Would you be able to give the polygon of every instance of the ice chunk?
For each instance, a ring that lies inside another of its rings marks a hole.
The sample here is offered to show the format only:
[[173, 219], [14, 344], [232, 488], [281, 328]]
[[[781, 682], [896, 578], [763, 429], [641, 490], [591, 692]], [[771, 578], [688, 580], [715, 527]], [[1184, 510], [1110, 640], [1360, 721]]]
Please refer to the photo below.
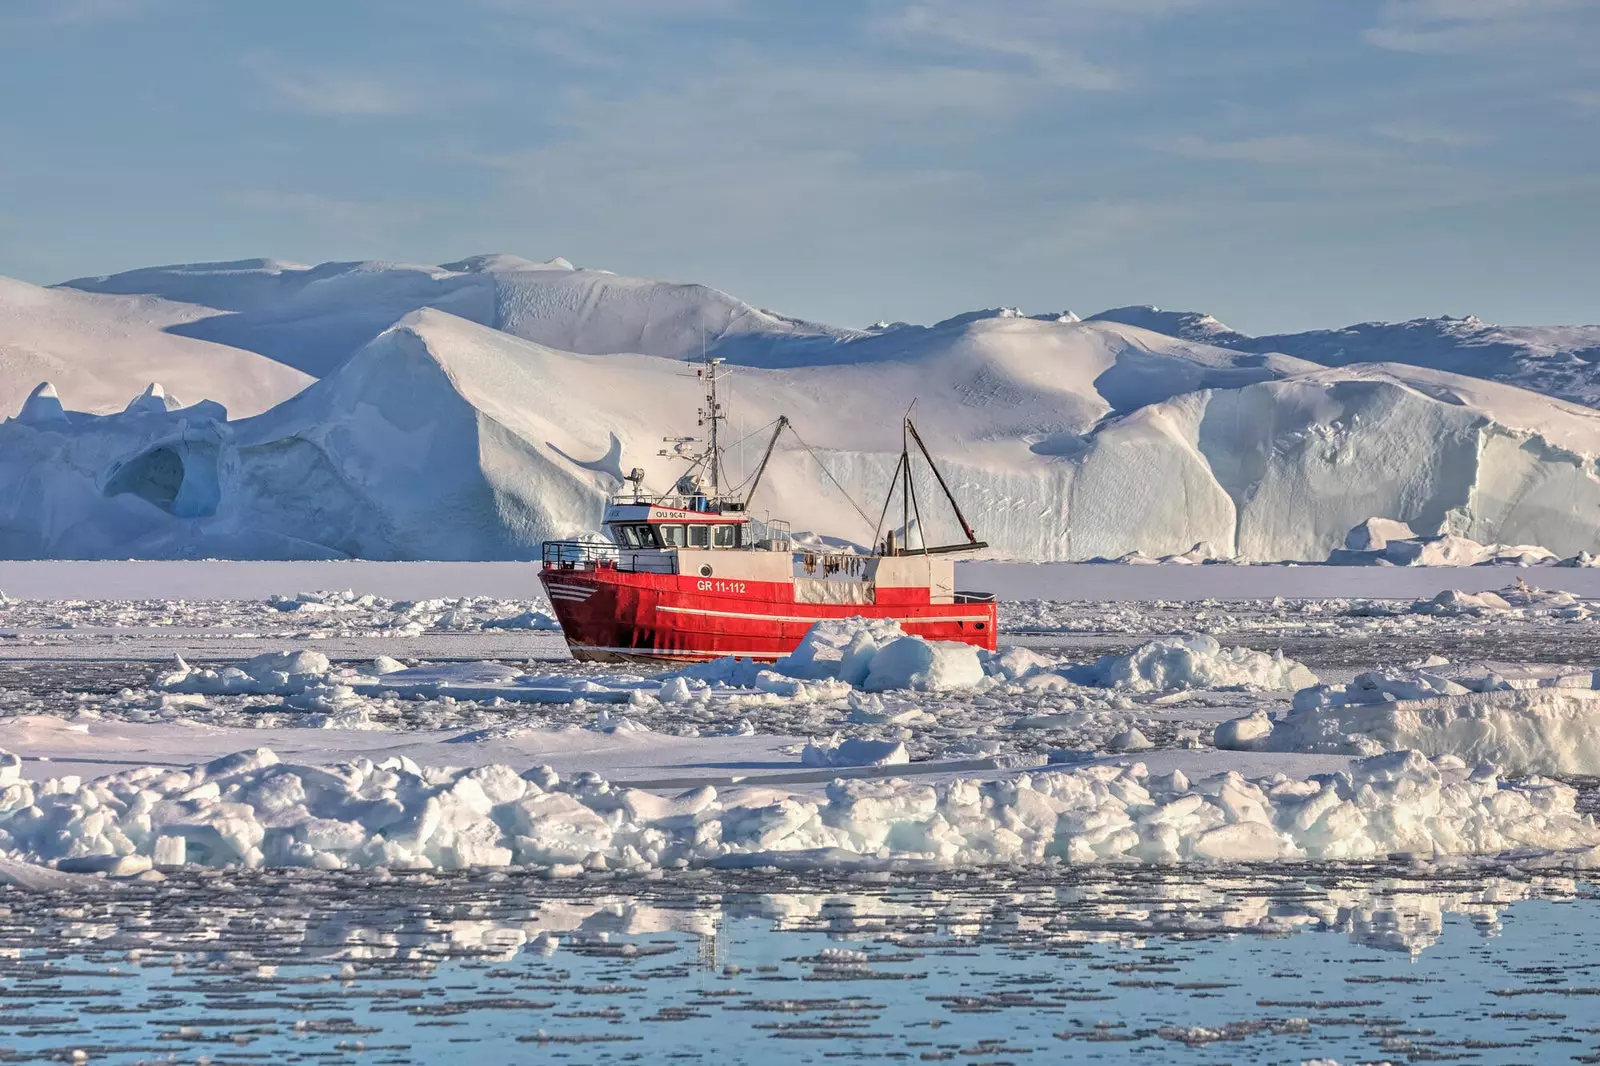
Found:
[[1221, 723], [1214, 729], [1213, 742], [1218, 749], [1247, 751], [1253, 749], [1256, 744], [1271, 734], [1273, 725], [1265, 710], [1257, 709], [1246, 716]]
[[[872, 692], [899, 689], [937, 691], [970, 687], [984, 680], [984, 670], [976, 647], [958, 642], [937, 642], [907, 634], [894, 620], [854, 618], [814, 622], [793, 653], [775, 662], [772, 672], [792, 678], [810, 680], [835, 679]], [[693, 668], [697, 677], [737, 676], [737, 665], [725, 659], [726, 666]]]
[[1154, 745], [1142, 732], [1135, 727], [1130, 727], [1111, 739], [1108, 746], [1111, 750], [1121, 752], [1143, 751], [1152, 749]]
[[1467, 692], [1467, 688], [1458, 682], [1427, 669], [1413, 668], [1386, 668], [1360, 674], [1347, 685], [1315, 685], [1296, 692], [1293, 704], [1295, 712], [1353, 705], [1372, 705], [1397, 700], [1412, 700], [1441, 695], [1461, 695]]
[[892, 620], [857, 618], [820, 621], [812, 625], [793, 652], [777, 661], [773, 670], [786, 676], [803, 679], [834, 678], [859, 687], [867, 678], [873, 658], [879, 649], [905, 636], [900, 626]]
[[1382, 551], [1390, 540], [1410, 540], [1415, 538], [1416, 534], [1406, 523], [1391, 519], [1374, 517], [1368, 519], [1350, 530], [1345, 539], [1345, 548], [1354, 551]]
[[879, 692], [891, 689], [907, 689], [921, 691], [940, 691], [970, 687], [982, 681], [985, 675], [975, 647], [964, 643], [930, 641], [914, 636], [905, 636], [881, 647], [871, 659], [868, 672], [861, 687], [870, 692]]
[[1269, 736], [1253, 741], [1258, 750], [1351, 753], [1413, 749], [1435, 756], [1455, 756], [1469, 763], [1488, 762], [1509, 775], [1537, 774], [1600, 775], [1600, 693], [1588, 688], [1560, 686], [1473, 691], [1444, 680], [1443, 691], [1433, 691], [1427, 681], [1408, 682], [1383, 679], [1370, 687], [1316, 689], [1298, 694], [1294, 711], [1275, 722]]
[[840, 767], [894, 765], [910, 763], [909, 756], [903, 742], [854, 738], [840, 740], [836, 734], [832, 739], [820, 742], [809, 742], [801, 755], [802, 765], [810, 767]]
[[1269, 654], [1240, 647], [1224, 648], [1209, 634], [1151, 641], [1125, 655], [1105, 656], [1093, 664], [1068, 670], [1068, 676], [1079, 683], [1139, 692], [1246, 687], [1295, 690], [1315, 684], [1318, 679], [1306, 666], [1277, 652]]

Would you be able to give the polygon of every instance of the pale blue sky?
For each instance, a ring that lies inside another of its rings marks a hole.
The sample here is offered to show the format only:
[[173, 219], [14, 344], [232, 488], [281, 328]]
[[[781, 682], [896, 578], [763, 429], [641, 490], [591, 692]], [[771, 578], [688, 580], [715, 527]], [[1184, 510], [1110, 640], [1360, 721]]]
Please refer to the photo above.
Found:
[[1524, 323], [1600, 321], [1600, 0], [562, 0], [277, 0], [0, 0], [0, 272], [39, 282], [166, 262], [269, 256], [307, 261], [368, 258], [437, 262], [494, 250], [718, 286], [774, 310], [851, 326], [883, 318], [925, 321], [996, 303], [1084, 313], [1131, 302], [1204, 310], [1255, 333], [1449, 312]]

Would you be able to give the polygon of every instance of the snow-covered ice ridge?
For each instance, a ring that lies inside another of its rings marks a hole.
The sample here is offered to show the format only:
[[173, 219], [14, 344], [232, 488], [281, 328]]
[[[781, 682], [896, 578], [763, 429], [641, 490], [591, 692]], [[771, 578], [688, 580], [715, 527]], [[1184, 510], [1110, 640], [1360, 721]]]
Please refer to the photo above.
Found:
[[[633, 464], [665, 483], [656, 445], [695, 400], [678, 361], [701, 344], [740, 367], [734, 394], [746, 430], [787, 412], [853, 496], [874, 498], [886, 485], [898, 442], [881, 432], [882, 416], [915, 395], [929, 436], [998, 556], [1036, 560], [1198, 555], [1256, 560], [1320, 560], [1343, 547], [1350, 529], [1375, 517], [1403, 523], [1420, 536], [1452, 535], [1489, 545], [1538, 545], [1564, 558], [1598, 548], [1600, 424], [1590, 410], [1510, 386], [1402, 361], [1331, 362], [1216, 345], [1226, 332], [1179, 338], [1108, 318], [1027, 317], [1007, 308], [958, 316], [930, 327], [832, 328], [760, 311], [718, 291], [494, 255], [438, 266], [361, 263], [308, 267], [265, 261], [155, 268], [6, 297], [5, 307], [57, 297], [78, 302], [34, 331], [30, 350], [77, 345], [85, 323], [131, 314], [150, 326], [115, 356], [128, 378], [160, 383], [189, 400], [211, 388], [138, 338], [192, 339], [281, 370], [285, 362], [320, 378], [288, 399], [262, 385], [254, 418], [230, 419], [203, 403], [167, 411], [145, 402], [129, 413], [63, 378], [56, 398], [41, 392], [0, 428], [0, 527], [9, 555], [44, 557], [528, 559], [542, 539], [593, 530], [604, 498]], [[768, 476], [773, 500], [795, 501], [817, 532], [866, 540], [850, 506], [824, 489], [805, 452], [786, 443]]]
[[1284, 353], [1332, 367], [1371, 362], [1397, 362], [1505, 382], [1588, 406], [1600, 406], [1600, 326], [1500, 326], [1472, 316], [1420, 318], [1404, 322], [1368, 322], [1340, 328], [1254, 337], [1236, 331], [1205, 313], [1163, 310], [1152, 306], [1131, 306], [1104, 311], [1092, 319], [1122, 322], [1171, 336], [1242, 351]]
[[1505, 781], [1484, 768], [1472, 772], [1458, 759], [1405, 752], [1360, 760], [1346, 773], [1251, 781], [1234, 772], [1191, 783], [1180, 771], [1153, 778], [1143, 764], [1024, 775], [997, 781], [835, 781], [821, 798], [760, 788], [721, 792], [707, 785], [672, 796], [612, 785], [593, 773], [564, 780], [546, 767], [523, 772], [497, 764], [464, 770], [418, 766], [405, 757], [318, 766], [284, 764], [268, 749], [255, 749], [187, 768], [149, 767], [84, 782], [68, 776], [37, 785], [21, 779], [16, 756], [0, 755], [0, 845], [22, 859], [56, 862], [64, 870], [131, 875], [158, 865], [463, 867], [525, 866], [563, 874], [608, 869], [640, 870], [704, 865], [865, 865], [1298, 860], [1591, 849], [1600, 844], [1594, 817], [1577, 813], [1574, 788], [1546, 780]]
[[1414, 667], [1363, 672], [1348, 684], [1316, 685], [1298, 691], [1287, 714], [1270, 715], [1261, 709], [1216, 727], [1215, 742], [1219, 749], [1364, 754], [1407, 749], [1436, 754], [1448, 753], [1474, 763], [1492, 764], [1507, 774], [1550, 773], [1572, 776], [1600, 776], [1600, 695], [1594, 670], [1570, 668], [1517, 669], [1505, 672], [1461, 668], [1443, 661]]

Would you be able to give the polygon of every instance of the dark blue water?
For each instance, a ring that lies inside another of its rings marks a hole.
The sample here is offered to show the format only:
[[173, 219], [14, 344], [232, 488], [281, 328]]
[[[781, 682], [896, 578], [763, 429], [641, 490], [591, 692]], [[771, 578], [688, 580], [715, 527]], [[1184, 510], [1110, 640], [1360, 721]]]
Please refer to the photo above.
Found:
[[1511, 871], [1347, 868], [1314, 870], [1116, 871], [861, 880], [751, 873], [654, 881], [284, 875], [168, 881], [85, 895], [0, 892], [0, 1062], [371, 1063], [645, 1062], [1296, 1063], [1309, 1059], [1529, 1063], [1600, 1061], [1600, 897], [1586, 881]]

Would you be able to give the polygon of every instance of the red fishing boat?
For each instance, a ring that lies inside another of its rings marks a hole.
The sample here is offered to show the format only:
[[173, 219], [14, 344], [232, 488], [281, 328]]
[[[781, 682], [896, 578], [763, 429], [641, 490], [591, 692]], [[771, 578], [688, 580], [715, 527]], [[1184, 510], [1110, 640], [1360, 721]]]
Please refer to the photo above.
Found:
[[[748, 507], [788, 420], [780, 417], [747, 489], [725, 495], [719, 431], [725, 416], [716, 396], [723, 361], [710, 358], [699, 371], [707, 392], [699, 423], [710, 428], [703, 451], [696, 437], [667, 438], [673, 449], [660, 454], [688, 459], [690, 466], [669, 494], [648, 494], [643, 488], [644, 472], [636, 468], [627, 476], [633, 491], [611, 498], [603, 516], [604, 538], [544, 542], [541, 578], [574, 658], [595, 661], [695, 661], [728, 656], [770, 661], [790, 653], [816, 621], [858, 616], [896, 621], [909, 633], [933, 640], [958, 641], [992, 650], [997, 646], [994, 596], [955, 590], [953, 556], [987, 547], [972, 531], [910, 418], [903, 420], [902, 450], [878, 524], [880, 531], [897, 491], [902, 505], [898, 537], [893, 528], [867, 552], [810, 550], [795, 543], [785, 522], [753, 520]], [[910, 547], [908, 532], [923, 528], [911, 469], [913, 444], [931, 469], [967, 539], [961, 544]]]

